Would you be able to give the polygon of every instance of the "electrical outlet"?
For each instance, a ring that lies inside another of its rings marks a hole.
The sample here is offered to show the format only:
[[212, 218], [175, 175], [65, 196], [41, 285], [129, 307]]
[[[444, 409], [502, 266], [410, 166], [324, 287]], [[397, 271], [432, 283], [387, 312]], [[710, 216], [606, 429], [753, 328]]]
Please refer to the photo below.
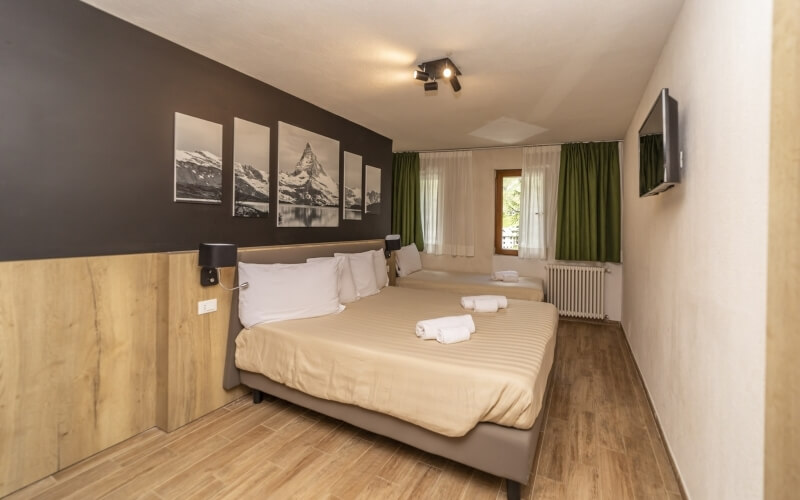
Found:
[[207, 300], [198, 302], [198, 315], [214, 312], [217, 310], [217, 299], [211, 299]]

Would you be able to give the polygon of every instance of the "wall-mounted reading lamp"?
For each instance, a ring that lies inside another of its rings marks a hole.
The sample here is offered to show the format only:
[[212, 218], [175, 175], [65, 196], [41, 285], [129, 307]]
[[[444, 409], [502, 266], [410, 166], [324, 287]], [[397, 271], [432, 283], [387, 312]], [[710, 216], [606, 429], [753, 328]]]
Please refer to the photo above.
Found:
[[401, 248], [401, 244], [400, 235], [395, 234], [393, 235], [387, 235], [385, 238], [386, 254], [390, 255], [392, 251], [398, 250]]
[[218, 285], [227, 290], [246, 289], [250, 284], [246, 282], [237, 287], [231, 288], [227, 288], [219, 282], [218, 268], [223, 267], [235, 267], [237, 264], [237, 247], [235, 244], [221, 243], [201, 243], [199, 246], [199, 258], [198, 265], [202, 267], [200, 274], [200, 281], [202, 286], [209, 286]]

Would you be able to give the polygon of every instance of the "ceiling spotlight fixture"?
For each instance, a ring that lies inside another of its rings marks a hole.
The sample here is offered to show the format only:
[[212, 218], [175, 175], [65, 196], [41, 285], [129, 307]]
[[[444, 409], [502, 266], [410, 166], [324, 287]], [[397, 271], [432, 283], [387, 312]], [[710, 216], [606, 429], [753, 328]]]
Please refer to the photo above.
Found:
[[418, 70], [414, 71], [414, 78], [426, 82], [424, 85], [425, 91], [431, 91], [439, 89], [437, 79], [449, 79], [452, 87], [455, 92], [461, 91], [461, 85], [457, 78], [462, 73], [449, 58], [435, 60], [421, 63]]
[[457, 77], [453, 76], [450, 80], [451, 85], [454, 91], [454, 92], [458, 92], [461, 90], [461, 86], [459, 81], [458, 81]]

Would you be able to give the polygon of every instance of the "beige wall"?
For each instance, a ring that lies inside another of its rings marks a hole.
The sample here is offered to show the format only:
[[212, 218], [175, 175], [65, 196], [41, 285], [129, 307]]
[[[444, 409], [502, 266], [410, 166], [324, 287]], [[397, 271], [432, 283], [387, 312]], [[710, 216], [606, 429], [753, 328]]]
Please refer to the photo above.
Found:
[[[511, 269], [519, 271], [521, 275], [546, 278], [545, 262], [537, 259], [520, 259], [514, 256], [494, 255], [494, 190], [495, 170], [508, 169], [518, 169], [522, 167], [522, 148], [495, 149], [477, 150], [473, 152], [474, 181], [475, 253], [475, 257], [455, 257], [422, 254], [423, 268], [482, 273], [489, 273], [494, 270]], [[622, 298], [622, 265], [606, 264], [612, 273], [606, 275], [606, 313], [611, 320], [621, 320]]]
[[[626, 134], [625, 146], [623, 251], [625, 259], [623, 324], [688, 493], [693, 499], [760, 498], [763, 492], [766, 275], [771, 17], [771, 2], [728, 2], [724, 0], [686, 1]], [[638, 162], [637, 131], [662, 86], [679, 101], [681, 147], [685, 157], [684, 183], [663, 195], [638, 199]]]

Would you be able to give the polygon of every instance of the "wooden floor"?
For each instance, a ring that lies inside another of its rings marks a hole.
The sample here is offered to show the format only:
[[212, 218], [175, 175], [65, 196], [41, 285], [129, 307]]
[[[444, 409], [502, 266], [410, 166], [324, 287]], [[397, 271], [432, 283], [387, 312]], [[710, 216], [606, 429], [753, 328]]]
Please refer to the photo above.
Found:
[[[249, 398], [242, 398], [168, 435], [154, 428], [16, 492], [7, 498], [144, 498], [148, 499], [215, 498], [358, 498], [505, 499], [505, 484], [500, 479], [442, 459], [275, 399], [254, 406]], [[678, 486], [622, 333], [618, 326], [564, 321], [560, 325], [553, 387], [546, 408], [546, 419], [529, 485], [523, 488], [522, 498], [551, 499], [680, 499]]]

